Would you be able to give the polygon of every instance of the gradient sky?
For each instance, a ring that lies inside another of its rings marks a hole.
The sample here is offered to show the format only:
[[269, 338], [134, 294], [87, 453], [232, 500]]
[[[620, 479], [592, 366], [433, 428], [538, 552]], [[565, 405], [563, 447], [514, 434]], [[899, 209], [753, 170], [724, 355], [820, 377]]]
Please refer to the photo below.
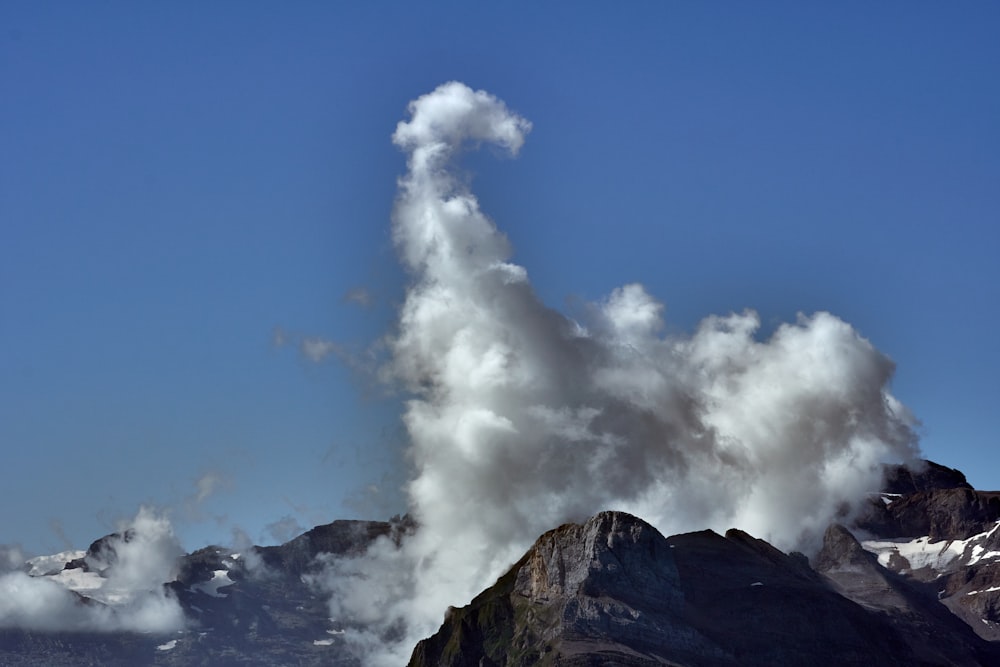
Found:
[[405, 285], [389, 236], [389, 217], [405, 158], [389, 141], [410, 100], [453, 78], [495, 94], [534, 125], [520, 156], [512, 160], [487, 149], [465, 160], [483, 208], [508, 235], [543, 300], [570, 315], [620, 285], [637, 280], [664, 303], [671, 328], [688, 333], [706, 315], [756, 308], [769, 331], [798, 312], [830, 311], [853, 325], [899, 365], [892, 392], [920, 418], [924, 455], [964, 471], [977, 488], [1000, 488], [1000, 448], [992, 420], [1000, 401], [1000, 260], [1000, 6], [994, 3], [757, 3], [635, 3], [622, 7], [592, 3], [214, 3], [12, 2], [0, 4], [0, 540], [38, 553], [85, 546], [146, 503], [168, 509], [187, 549], [230, 540], [235, 527], [258, 543], [286, 539], [296, 530], [342, 517], [384, 518], [401, 510], [399, 454], [406, 445], [396, 398], [370, 376], [369, 348], [390, 328]]

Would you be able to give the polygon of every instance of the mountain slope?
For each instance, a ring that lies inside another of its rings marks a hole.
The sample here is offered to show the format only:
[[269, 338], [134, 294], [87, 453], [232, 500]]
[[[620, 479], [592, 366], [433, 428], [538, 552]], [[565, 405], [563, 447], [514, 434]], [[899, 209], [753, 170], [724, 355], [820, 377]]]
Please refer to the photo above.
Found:
[[857, 530], [863, 547], [876, 556], [880, 565], [903, 578], [914, 587], [932, 595], [983, 638], [992, 641], [1000, 641], [1000, 493], [973, 490], [960, 472], [929, 462], [924, 470], [916, 472], [897, 467], [890, 471], [885, 492], [871, 503], [868, 513], [859, 520]]
[[[411, 665], [846, 665], [1000, 665], [1000, 493], [973, 490], [960, 472], [929, 462], [918, 470], [889, 467], [883, 492], [871, 496], [867, 511], [851, 526], [832, 525], [811, 562], [800, 554], [786, 554], [740, 531], [689, 533], [666, 538], [639, 518], [616, 512], [602, 512], [583, 524], [566, 524], [544, 534], [507, 573], [463, 608], [450, 609], [440, 630], [413, 649]], [[149, 598], [175, 603], [186, 625], [179, 631], [99, 631], [79, 625], [74, 632], [10, 628], [10, 602], [0, 601], [0, 665], [360, 665], [363, 661], [347, 651], [343, 626], [330, 620], [327, 594], [309, 582], [323, 568], [324, 554], [361, 556], [375, 540], [388, 539], [398, 544], [416, 527], [406, 518], [389, 522], [339, 521], [315, 528], [282, 545], [237, 551], [212, 546], [181, 556], [172, 566], [169, 583], [150, 580]], [[95, 618], [121, 618], [136, 610], [122, 603], [115, 570], [143, 537], [124, 533], [97, 539], [88, 550], [30, 559], [20, 571], [0, 573], [14, 582], [41, 582], [64, 595], [65, 613], [86, 609]]]
[[[582, 525], [567, 525], [546, 534], [492, 587], [461, 609], [452, 610], [438, 633], [417, 645], [410, 666], [523, 665], [764, 665], [787, 664], [834, 665], [996, 665], [1000, 654], [942, 608], [943, 615], [928, 614], [922, 602], [909, 605], [907, 618], [895, 619], [890, 609], [867, 608], [841, 594], [828, 579], [811, 568], [803, 555], [787, 555], [735, 529], [723, 536], [707, 531], [664, 538], [644, 521], [623, 513], [604, 512]], [[945, 628], [936, 644], [915, 641], [925, 628]], [[828, 569], [846, 561], [827, 553]], [[868, 554], [851, 552], [868, 562]]]
[[[358, 665], [358, 661], [342, 649], [342, 628], [331, 624], [326, 598], [307, 583], [303, 576], [320, 568], [316, 558], [321, 554], [360, 554], [380, 535], [396, 539], [411, 526], [406, 519], [396, 522], [340, 521], [317, 527], [278, 547], [253, 547], [242, 553], [212, 545], [180, 558], [176, 579], [162, 588], [181, 605], [189, 626], [179, 633], [61, 632], [0, 628], [0, 664], [5, 665], [228, 665]], [[52, 558], [32, 559], [37, 576], [73, 581], [85, 578], [88, 584], [99, 583], [104, 575], [96, 570], [116, 558], [110, 547], [116, 535], [96, 540], [84, 554], [70, 552], [58, 565]], [[94, 604], [87, 589], [80, 592], [79, 604]]]

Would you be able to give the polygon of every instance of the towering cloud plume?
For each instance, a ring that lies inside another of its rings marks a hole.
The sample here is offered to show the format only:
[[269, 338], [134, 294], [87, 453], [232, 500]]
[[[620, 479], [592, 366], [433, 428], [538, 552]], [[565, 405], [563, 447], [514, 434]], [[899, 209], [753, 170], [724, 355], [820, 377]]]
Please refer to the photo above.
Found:
[[394, 214], [394, 240], [412, 278], [383, 373], [412, 394], [405, 411], [413, 470], [407, 493], [419, 530], [399, 547], [382, 541], [363, 559], [333, 561], [326, 582], [333, 594], [332, 611], [341, 621], [373, 624], [375, 630], [351, 635], [371, 664], [402, 665], [415, 641], [436, 629], [448, 605], [464, 604], [514, 561], [543, 530], [608, 509], [626, 510], [647, 519], [665, 533], [737, 526], [787, 549], [809, 549], [831, 520], [854, 511], [850, 502], [879, 487], [882, 461], [908, 461], [918, 453], [908, 411], [887, 391], [894, 364], [846, 323], [822, 311], [778, 328], [768, 340], [758, 339], [759, 317], [750, 311], [705, 319], [690, 338], [664, 336], [663, 306], [638, 283], [620, 287], [590, 309], [586, 321], [573, 321], [538, 301], [524, 268], [510, 262], [511, 247], [451, 168], [460, 151], [487, 141], [517, 154], [531, 126], [492, 95], [453, 81], [410, 103], [411, 120], [399, 123], [392, 140], [409, 155]]

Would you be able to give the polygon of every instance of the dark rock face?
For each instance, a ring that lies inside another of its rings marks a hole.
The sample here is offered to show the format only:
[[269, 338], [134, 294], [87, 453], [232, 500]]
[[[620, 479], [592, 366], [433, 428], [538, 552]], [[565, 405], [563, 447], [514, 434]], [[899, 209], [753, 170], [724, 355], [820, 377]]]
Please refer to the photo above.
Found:
[[732, 529], [723, 537], [709, 531], [671, 537], [682, 578], [689, 620], [730, 655], [730, 662], [686, 661], [681, 664], [775, 665], [780, 664], [839, 665], [880, 665], [917, 664], [902, 638], [892, 630], [881, 616], [871, 614], [838, 594], [799, 556], [786, 555], [766, 543]]
[[1000, 519], [1000, 492], [977, 491], [970, 486], [961, 472], [924, 460], [923, 467], [915, 471], [901, 466], [891, 466], [887, 468], [885, 485], [880, 499], [873, 499], [868, 510], [856, 523], [857, 528], [882, 538], [897, 538], [927, 536], [933, 541], [965, 539], [988, 530]]
[[960, 488], [934, 489], [903, 495], [887, 504], [883, 501], [874, 501], [867, 515], [858, 521], [858, 527], [881, 537], [892, 538], [928, 536], [934, 541], [950, 539], [965, 539], [983, 532], [1000, 520], [1000, 492], [986, 492]]
[[468, 606], [451, 611], [439, 632], [416, 646], [410, 666], [635, 665], [968, 665], [1000, 664], [999, 653], [935, 601], [907, 589], [867, 553], [845, 528], [832, 528], [814, 571], [802, 555], [788, 555], [738, 530], [729, 531], [724, 537], [709, 531], [664, 538], [653, 528], [635, 517], [620, 513], [601, 513], [583, 525], [567, 525], [544, 535], [512, 569]]
[[[704, 665], [1000, 665], [1000, 492], [974, 491], [961, 472], [927, 461], [918, 470], [888, 467], [883, 493], [872, 499], [868, 511], [850, 528], [832, 525], [811, 564], [800, 554], [788, 555], [740, 531], [731, 529], [724, 537], [708, 531], [666, 538], [669, 553], [662, 550], [654, 530], [633, 517], [605, 513], [580, 526], [565, 526], [544, 536], [505, 576], [466, 607], [451, 612], [439, 632], [417, 645], [410, 665], [645, 664]], [[632, 532], [648, 535], [643, 540], [615, 538]], [[630, 563], [629, 568], [603, 567], [602, 563]], [[613, 549], [603, 550], [602, 530]], [[587, 568], [566, 566], [573, 559]]]
[[914, 468], [898, 465], [886, 466], [886, 479], [883, 490], [887, 494], [909, 494], [940, 489], [954, 489], [959, 488], [972, 489], [963, 473], [955, 469], [951, 469], [931, 461], [922, 461]]
[[922, 472], [912, 473], [896, 471], [888, 476], [887, 492], [872, 502], [867, 513], [858, 520], [857, 528], [866, 549], [878, 555], [879, 564], [914, 589], [923, 590], [984, 639], [1000, 643], [1000, 492], [974, 490], [966, 482], [961, 473], [930, 463]]
[[473, 600], [469, 606], [452, 610], [440, 632], [417, 645], [410, 665], [519, 665], [547, 664], [578, 665], [657, 664], [657, 650], [667, 641], [682, 651], [714, 651], [700, 634], [675, 620], [683, 613], [683, 599], [670, 544], [653, 527], [627, 514], [604, 511], [582, 525], [568, 524], [544, 534], [520, 561], [492, 587]]

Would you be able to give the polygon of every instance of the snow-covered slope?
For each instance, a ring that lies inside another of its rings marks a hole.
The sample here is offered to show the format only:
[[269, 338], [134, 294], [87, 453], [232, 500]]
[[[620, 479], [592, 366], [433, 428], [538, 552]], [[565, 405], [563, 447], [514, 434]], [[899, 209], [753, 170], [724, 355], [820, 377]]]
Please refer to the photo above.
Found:
[[947, 540], [934, 540], [929, 536], [922, 536], [911, 539], [901, 538], [885, 540], [861, 540], [865, 549], [877, 555], [880, 564], [897, 572], [924, 577], [932, 576], [934, 578], [985, 562], [1000, 560], [1000, 550], [995, 548], [993, 537], [1000, 528], [1000, 520], [988, 530], [965, 539]]

